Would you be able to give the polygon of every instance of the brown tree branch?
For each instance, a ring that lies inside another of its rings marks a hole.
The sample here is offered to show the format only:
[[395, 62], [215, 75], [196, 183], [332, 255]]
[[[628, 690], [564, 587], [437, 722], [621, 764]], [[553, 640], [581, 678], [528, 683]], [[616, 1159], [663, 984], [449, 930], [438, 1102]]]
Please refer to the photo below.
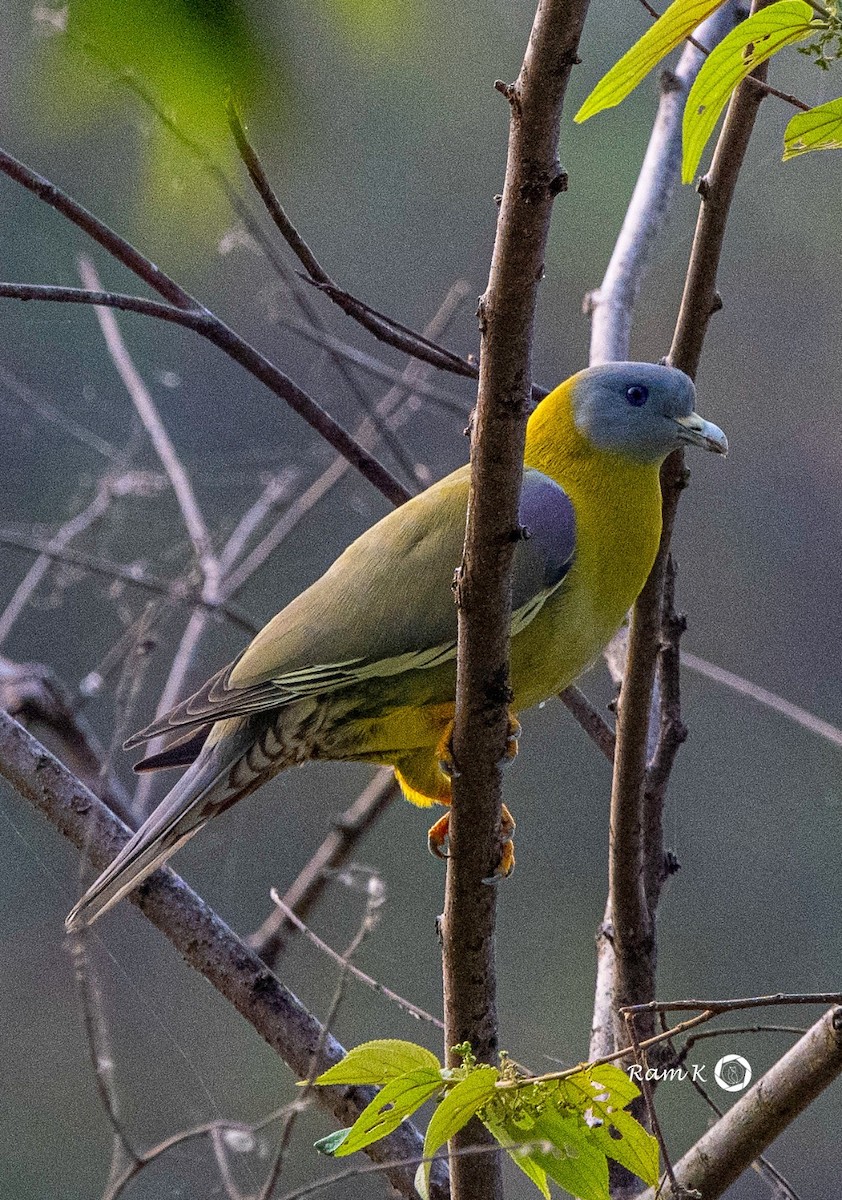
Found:
[[[479, 307], [481, 342], [479, 389], [471, 457], [472, 471], [465, 547], [456, 587], [459, 621], [456, 714], [453, 735], [455, 773], [444, 919], [444, 973], [446, 1052], [452, 1065], [454, 1045], [468, 1041], [480, 1061], [493, 1061], [498, 1053], [494, 943], [495, 891], [484, 882], [494, 871], [500, 855], [501, 765], [506, 748], [512, 560], [519, 529], [518, 516], [526, 422], [530, 406], [533, 326], [554, 198], [567, 184], [557, 156], [562, 105], [587, 8], [587, 0], [540, 0], [520, 75], [512, 86], [498, 85], [511, 105], [507, 168], [488, 285]], [[454, 1193], [457, 1200], [480, 1196], [493, 1200], [502, 1193], [498, 1156], [451, 1159]], [[451, 1145], [487, 1144], [490, 1136], [472, 1121]]]
[[297, 930], [321, 953], [344, 968], [348, 974], [373, 991], [387, 999], [402, 1011], [416, 1020], [426, 1022], [443, 1031], [444, 1027], [441, 1020], [398, 994], [351, 963], [326, 943], [303, 922], [280, 896], [274, 888], [270, 894], [273, 901], [288, 927]]
[[51, 744], [55, 746], [67, 768], [124, 821], [130, 824], [133, 818], [131, 798], [115, 773], [108, 767], [105, 750], [84, 718], [76, 711], [74, 694], [47, 666], [36, 663], [20, 664], [0, 655], [0, 707], [25, 726], [46, 731]]
[[[617, 747], [611, 805], [611, 832], [609, 880], [615, 966], [614, 993], [615, 1014], [625, 1005], [646, 1001], [654, 996], [656, 954], [653, 913], [646, 890], [645, 863], [664, 849], [654, 845], [644, 822], [647, 816], [644, 796], [650, 704], [659, 650], [663, 590], [669, 546], [679, 497], [685, 481], [682, 453], [669, 456], [662, 470], [663, 528], [661, 544], [653, 570], [635, 606], [629, 638], [629, 659], [621, 696], [617, 730]], [[762, 95], [752, 87], [740, 86], [732, 98], [709, 173], [701, 188], [702, 202], [683, 298], [669, 358], [673, 365], [695, 377], [709, 316], [718, 308], [715, 282], [729, 208]], [[627, 1040], [623, 1021], [615, 1016], [614, 1031], [618, 1046]]]
[[583, 730], [607, 759], [613, 763], [616, 740], [614, 730], [579, 687], [575, 685], [570, 685], [560, 693], [559, 698]]
[[471, 378], [477, 378], [477, 365], [441, 347], [431, 340], [372, 308], [337, 285], [326, 272], [286, 213], [269, 180], [255, 148], [250, 141], [235, 104], [230, 100], [227, 109], [229, 125], [242, 160], [254, 186], [277, 229], [304, 268], [306, 281], [322, 291], [347, 314], [369, 331], [376, 338], [413, 357], [440, 369]]
[[[232, 930], [169, 867], [158, 872], [132, 894], [131, 901], [166, 936], [191, 966], [204, 975], [287, 1063], [298, 1078], [307, 1078], [317, 1046], [324, 1042], [318, 1062], [320, 1071], [341, 1060], [345, 1051], [331, 1035], [323, 1039], [323, 1026], [296, 999]], [[6, 713], [0, 713], [0, 772], [17, 791], [32, 804], [100, 870], [109, 863], [126, 841], [130, 831], [87, 789], [71, 775], [63, 765]], [[373, 1096], [371, 1088], [319, 1088], [318, 1099], [342, 1125], [352, 1123]], [[376, 1162], [421, 1156], [422, 1140], [416, 1129], [405, 1121], [392, 1137], [369, 1148]], [[389, 1178], [402, 1195], [415, 1200], [412, 1169], [399, 1164], [388, 1169]], [[434, 1168], [433, 1193], [440, 1200], [447, 1197], [446, 1172], [442, 1163]]]
[[[800, 1113], [804, 1111], [842, 1072], [842, 1008], [836, 1007], [829, 1011], [760, 1079], [732, 1107], [674, 1166], [675, 1176], [680, 1187], [694, 1190], [708, 1200], [717, 1200], [726, 1190]], [[639, 1200], [655, 1200], [655, 1192], [647, 1190]]]
[[112, 307], [128, 307], [127, 301], [132, 301], [134, 309], [190, 328], [214, 344], [282, 399], [389, 499], [397, 505], [409, 498], [410, 493], [370, 454], [366, 451], [320, 406], [274, 364], [113, 230], [56, 186], [1, 149], [0, 170], [63, 215], [163, 297], [169, 304], [152, 308], [155, 302], [98, 292], [95, 302], [82, 290], [31, 285], [0, 285], [0, 294], [21, 299], [59, 300], [92, 303]]
[[[662, 74], [658, 108], [645, 156], [611, 258], [599, 288], [586, 297], [584, 306], [591, 319], [590, 363], [628, 359], [635, 306], [658, 239], [662, 236], [680, 174], [683, 111], [688, 93], [704, 60], [704, 53], [694, 38], [689, 40], [674, 71]], [[609, 892], [603, 919], [597, 933], [597, 973], [589, 1055], [592, 1060], [610, 1052], [615, 1045], [615, 1020], [612, 1007], [615, 986], [612, 911], [612, 899]], [[735, 18], [733, 2], [722, 5], [697, 31], [709, 44], [716, 44], [731, 28]], [[628, 649], [628, 628], [623, 628], [613, 640], [605, 655], [614, 681], [620, 684], [626, 672]], [[659, 729], [661, 700], [656, 679], [648, 721], [646, 759], [655, 751]], [[654, 848], [650, 853], [663, 863], [659, 836], [649, 839]]]

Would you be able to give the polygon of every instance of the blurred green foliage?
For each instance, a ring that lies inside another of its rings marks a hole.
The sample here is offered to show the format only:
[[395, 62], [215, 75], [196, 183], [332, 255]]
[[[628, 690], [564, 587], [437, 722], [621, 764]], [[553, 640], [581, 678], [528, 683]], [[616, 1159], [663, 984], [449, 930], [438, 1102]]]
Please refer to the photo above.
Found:
[[[225, 106], [229, 94], [248, 110], [265, 103], [282, 104], [286, 81], [275, 53], [271, 77], [267, 58], [245, 5], [236, 0], [69, 0], [65, 33], [43, 43], [43, 59], [29, 77], [37, 117], [46, 132], [57, 138], [86, 137], [94, 126], [109, 125], [120, 106], [137, 105], [137, 92], [174, 121], [180, 130], [222, 165], [233, 167], [236, 154], [226, 123]], [[226, 201], [206, 185], [200, 161], [150, 112], [141, 146], [141, 184], [135, 199], [134, 220], [144, 234], [158, 235], [194, 252], [231, 217]]]

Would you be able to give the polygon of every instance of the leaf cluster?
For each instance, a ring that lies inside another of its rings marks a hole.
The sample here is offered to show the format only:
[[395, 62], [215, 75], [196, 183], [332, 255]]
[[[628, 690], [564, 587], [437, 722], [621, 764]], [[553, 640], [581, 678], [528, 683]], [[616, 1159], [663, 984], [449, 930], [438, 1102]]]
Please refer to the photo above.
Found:
[[[737, 86], [761, 65], [785, 47], [809, 40], [809, 44], [798, 48], [824, 69], [842, 57], [842, 26], [835, 4], [817, 16], [817, 7], [801, 0], [780, 0], [750, 15], [708, 52], [688, 95], [683, 120], [682, 181], [692, 182], [702, 155], [721, 114]], [[600, 80], [574, 118], [579, 123], [607, 108], [620, 104], [653, 68], [722, 4], [724, 0], [676, 0]], [[784, 161], [812, 150], [842, 148], [842, 97], [791, 118], [784, 137]]]
[[419, 1166], [415, 1181], [421, 1200], [428, 1200], [431, 1159], [476, 1116], [547, 1199], [551, 1179], [579, 1200], [609, 1200], [608, 1159], [614, 1160], [654, 1187], [659, 1179], [659, 1145], [626, 1108], [640, 1091], [622, 1070], [609, 1064], [585, 1066], [551, 1077], [534, 1078], [522, 1075], [504, 1055], [500, 1067], [477, 1063], [468, 1045], [456, 1047], [462, 1063], [454, 1068], [443, 1067], [433, 1053], [413, 1043], [396, 1040], [378, 1040], [361, 1044], [315, 1081], [319, 1086], [375, 1084], [381, 1089], [350, 1128], [337, 1131], [315, 1143], [320, 1152], [337, 1157], [349, 1155], [388, 1135], [427, 1101], [438, 1101], [425, 1133], [424, 1162]]

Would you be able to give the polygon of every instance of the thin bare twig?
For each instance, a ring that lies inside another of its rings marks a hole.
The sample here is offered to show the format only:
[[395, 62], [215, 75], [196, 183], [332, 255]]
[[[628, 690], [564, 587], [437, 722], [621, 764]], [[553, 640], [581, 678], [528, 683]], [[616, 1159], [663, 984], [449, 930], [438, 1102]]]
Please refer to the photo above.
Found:
[[[60, 551], [79, 535], [89, 530], [107, 512], [113, 497], [113, 478], [109, 472], [99, 483], [94, 497], [78, 514], [63, 524], [50, 540], [49, 545], [52, 551]], [[26, 608], [54, 560], [50, 555], [42, 553], [34, 561], [15, 590], [6, 608], [0, 616], [0, 646], [5, 641], [17, 620]]]
[[[207, 609], [196, 607], [191, 613], [172, 661], [165, 684], [156, 705], [155, 718], [161, 717], [181, 699], [185, 691], [185, 685], [200, 642], [205, 632], [210, 615]], [[139, 776], [132, 807], [138, 816], [146, 816], [150, 796], [154, 788], [155, 772], [144, 772]], [[150, 741], [144, 751], [149, 755], [155, 754], [164, 747], [166, 738], [158, 737]]]
[[0, 364], [0, 384], [4, 387], [14, 400], [36, 414], [44, 421], [61, 429], [79, 443], [92, 450], [113, 464], [122, 465], [125, 457], [123, 451], [64, 412], [26, 384], [5, 365]]
[[[163, 108], [137, 75], [117, 64], [97, 45], [85, 39], [75, 38], [76, 42], [89, 55], [104, 66], [122, 83], [131, 89], [175, 139], [197, 159], [208, 176], [225, 196], [251, 238], [287, 285], [294, 302], [310, 324], [306, 327], [324, 336], [328, 351], [338, 371], [364, 411], [373, 416], [368, 396], [346, 364], [343, 356], [327, 343], [329, 336], [317, 310], [301, 287], [295, 275], [278, 254], [275, 246], [237, 187], [206, 147], [187, 133], [167, 110]], [[382, 429], [384, 440], [401, 466], [411, 476], [415, 476], [415, 466], [408, 458], [401, 443], [392, 437], [388, 429]]]
[[[781, 91], [766, 82], [750, 76], [748, 81], [751, 86], [759, 90], [765, 95], [772, 95], [787, 102], [803, 111], [810, 111], [810, 106], [799, 100], [793, 95]], [[706, 56], [710, 54], [710, 48], [699, 39], [704, 36], [700, 28], [695, 36], [689, 36], [686, 40], [688, 44]], [[656, 21], [661, 15], [647, 0], [639, 0], [643, 9]], [[813, 5], [817, 13], [823, 13], [821, 6]]]
[[299, 476], [298, 468], [289, 468], [269, 480], [256, 500], [243, 514], [230, 534], [219, 556], [219, 564], [222, 575], [227, 576], [245, 551], [246, 545], [259, 527], [288, 497]]
[[828, 722], [773, 692], [733, 672], [719, 666], [685, 649], [682, 653], [682, 663], [692, 670], [759, 703], [784, 716], [799, 726], [842, 748], [842, 729]]
[[307, 280], [322, 291], [377, 338], [414, 357], [427, 362], [432, 366], [476, 379], [477, 369], [475, 364], [443, 349], [430, 340], [371, 308], [342, 289], [331, 279], [288, 217], [271, 185], [257, 153], [250, 141], [234, 103], [230, 101], [227, 109], [230, 128], [243, 162], [266, 209], [282, 236], [304, 267]]
[[803, 1027], [780, 1025], [753, 1025], [751, 1026], [731, 1026], [723, 1028], [702, 1031], [687, 1038], [681, 1050], [671, 1061], [671, 1065], [680, 1066], [686, 1059], [693, 1046], [698, 1042], [703, 1040], [725, 1036], [732, 1036], [763, 1033], [787, 1033], [802, 1036], [808, 1031]]
[[615, 745], [615, 734], [610, 725], [577, 685], [569, 685], [558, 697], [609, 762], [613, 762]]
[[382, 915], [382, 907], [385, 902], [385, 886], [382, 879], [373, 872], [369, 872], [366, 884], [366, 906], [358, 928], [343, 954], [337, 957], [340, 967], [340, 972], [330, 1006], [324, 1020], [319, 1044], [312, 1057], [310, 1069], [306, 1078], [297, 1105], [290, 1106], [284, 1122], [275, 1158], [264, 1185], [259, 1194], [258, 1200], [270, 1200], [281, 1174], [295, 1124], [300, 1113], [313, 1096], [316, 1079], [320, 1072], [319, 1062], [326, 1039], [329, 1037], [345, 995], [348, 979], [353, 970], [352, 959], [370, 933], [378, 926]]
[[[123, 238], [55, 185], [0, 149], [0, 170], [67, 218], [168, 301], [153, 312], [153, 302], [130, 297], [139, 306], [134, 309], [184, 326], [200, 334], [243, 367], [289, 405], [393, 503], [401, 503], [409, 497], [407, 490], [371, 455], [366, 451], [320, 406], [274, 364], [192, 296]], [[119, 308], [126, 299], [107, 293], [90, 294], [78, 289], [40, 288], [35, 285], [0, 284], [0, 296], [15, 296], [20, 299], [68, 300]]]
[[392, 1002], [399, 1008], [416, 1019], [429, 1023], [443, 1031], [444, 1025], [442, 1021], [425, 1010], [402, 997], [351, 963], [326, 943], [306, 925], [284, 901], [273, 887], [270, 893], [273, 902], [286, 920], [305, 936], [318, 950], [347, 970], [349, 974], [363, 984]]
[[[404, 372], [383, 362], [378, 358], [336, 336], [283, 313], [277, 313], [272, 315], [278, 323], [311, 343], [346, 359], [367, 373], [386, 382], [401, 384], [404, 380]], [[414, 385], [415, 392], [446, 412], [452, 413], [464, 420], [468, 414], [468, 402], [434, 383], [427, 383], [420, 376]], [[472, 292], [467, 284], [460, 281], [453, 285], [458, 294], [465, 298]]]
[[130, 1167], [139, 1163], [140, 1158], [123, 1126], [120, 1116], [110, 1039], [103, 1008], [103, 1000], [88, 951], [87, 939], [83, 933], [78, 932], [70, 935], [70, 948], [83, 1017], [89, 1054], [93, 1068], [97, 1094], [113, 1133], [113, 1149], [110, 1179], [118, 1178], [122, 1174], [127, 1161]]
[[112, 563], [98, 556], [89, 555], [68, 548], [54, 549], [49, 540], [7, 529], [0, 529], [0, 544], [29, 552], [47, 556], [51, 559], [79, 567], [92, 574], [118, 580], [130, 586], [162, 596], [175, 603], [195, 605], [200, 604], [212, 611], [220, 612], [234, 624], [253, 637], [260, 629], [248, 614], [227, 599], [211, 605], [201, 599], [194, 586], [184, 579], [167, 580], [151, 575], [138, 564], [128, 566]]
[[135, 1161], [129, 1165], [117, 1178], [113, 1179], [103, 1195], [101, 1200], [118, 1200], [129, 1183], [147, 1166], [156, 1161], [173, 1149], [190, 1141], [229, 1132], [253, 1137], [269, 1125], [283, 1117], [289, 1106], [285, 1105], [253, 1124], [224, 1120], [214, 1120], [171, 1135], [143, 1152], [139, 1152]]
[[[218, 598], [220, 573], [209, 530], [202, 514], [189, 477], [159, 414], [153, 398], [130, 356], [113, 312], [104, 307], [96, 307], [95, 313], [109, 354], [171, 484], [203, 578], [202, 598], [212, 605]], [[81, 255], [78, 266], [83, 285], [89, 291], [102, 291], [101, 283], [92, 260]]]
[[670, 1185], [671, 1193], [674, 1200], [691, 1200], [690, 1196], [678, 1186], [665, 1138], [662, 1131], [655, 1107], [652, 1089], [650, 1082], [645, 1048], [641, 1044], [636, 1031], [633, 1016], [627, 1014], [627, 1022], [630, 1040], [635, 1059], [641, 1069], [639, 1080], [647, 1111], [650, 1125], [659, 1147], [665, 1173]]
[[842, 992], [825, 992], [797, 993], [778, 993], [761, 996], [712, 1000], [653, 1001], [641, 1004], [624, 1006], [619, 1010], [624, 1017], [628, 1014], [635, 1018], [642, 1014], [703, 1010], [713, 1014], [718, 1014], [761, 1007], [796, 1005], [842, 1005]]
[[[397, 797], [399, 790], [392, 771], [385, 768], [380, 770], [348, 809], [333, 822], [333, 828], [283, 896], [283, 905], [291, 910], [297, 918], [304, 921], [337, 871], [348, 859], [365, 834]], [[294, 927], [280, 907], [276, 907], [248, 940], [248, 944], [270, 967], [274, 967]]]

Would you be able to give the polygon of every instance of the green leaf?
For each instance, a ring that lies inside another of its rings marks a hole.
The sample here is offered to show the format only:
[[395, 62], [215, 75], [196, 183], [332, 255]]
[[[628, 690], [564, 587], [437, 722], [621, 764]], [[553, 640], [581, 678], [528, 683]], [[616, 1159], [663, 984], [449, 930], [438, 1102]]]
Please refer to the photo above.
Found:
[[602, 78], [587, 98], [574, 118], [575, 122], [582, 122], [598, 112], [617, 105], [636, 87], [655, 65], [683, 40], [721, 4], [723, 0], [675, 0], [663, 14], [613, 67]]
[[436, 1069], [422, 1067], [387, 1083], [360, 1115], [352, 1127], [348, 1136], [335, 1150], [335, 1157], [346, 1156], [386, 1136], [399, 1126], [404, 1119], [413, 1113], [443, 1086], [438, 1063]]
[[[484, 1113], [482, 1118], [483, 1124], [506, 1151], [515, 1163], [535, 1185], [547, 1200], [551, 1200], [546, 1171], [531, 1157], [530, 1150], [520, 1144], [529, 1140], [521, 1128], [515, 1126], [508, 1116], [501, 1117], [496, 1112], [493, 1117]], [[422, 1200], [428, 1200], [427, 1196], [422, 1195]]]
[[[425, 1158], [430, 1158], [484, 1106], [496, 1093], [496, 1084], [500, 1076], [496, 1067], [484, 1066], [473, 1070], [450, 1090], [434, 1112], [427, 1130], [423, 1151]], [[424, 1188], [421, 1200], [427, 1195], [431, 1162], [423, 1163]]]
[[320, 1153], [327, 1156], [334, 1156], [340, 1145], [342, 1145], [347, 1138], [350, 1132], [350, 1126], [333, 1132], [320, 1139], [314, 1143], [314, 1148]]
[[343, 1060], [318, 1077], [315, 1082], [319, 1085], [357, 1085], [370, 1084], [383, 1085], [394, 1079], [421, 1068], [440, 1071], [440, 1065], [436, 1056], [423, 1047], [410, 1042], [390, 1039], [384, 1039], [364, 1043], [350, 1050]]
[[[651, 1187], [657, 1187], [660, 1175], [659, 1142], [625, 1109], [617, 1109], [610, 1114], [610, 1127], [606, 1124], [591, 1128], [594, 1140], [604, 1153], [625, 1167]], [[612, 1129], [621, 1136], [612, 1136]]]
[[804, 0], [779, 0], [780, 1], [752, 15], [724, 38], [712, 51], [703, 65], [688, 95], [683, 121], [683, 148], [682, 179], [684, 183], [692, 182], [699, 160], [726, 103], [737, 85], [761, 63], [786, 46], [807, 39], [818, 27], [812, 24], [815, 12]]
[[587, 1068], [583, 1073], [591, 1082], [592, 1086], [597, 1085], [594, 1089], [594, 1094], [600, 1096], [603, 1090], [614, 1107], [623, 1107], [640, 1094], [640, 1090], [625, 1071], [611, 1064], [604, 1064], [599, 1066]]
[[[656, 1186], [659, 1176], [659, 1144], [630, 1113], [625, 1110], [625, 1106], [641, 1092], [624, 1071], [610, 1064], [605, 1064], [597, 1067], [588, 1068], [564, 1080], [557, 1094], [566, 1103], [600, 1121], [600, 1125], [590, 1127], [591, 1136], [602, 1152], [619, 1162], [652, 1186]], [[612, 1137], [612, 1126], [617, 1136]]]
[[789, 122], [785, 132], [783, 162], [811, 151], [834, 149], [842, 149], [842, 97], [795, 115]]
[[591, 1130], [583, 1119], [573, 1114], [563, 1114], [549, 1104], [536, 1120], [529, 1138], [550, 1144], [549, 1150], [535, 1149], [530, 1150], [530, 1158], [545, 1171], [547, 1175], [580, 1200], [610, 1200], [608, 1169], [605, 1152], [594, 1141]]

